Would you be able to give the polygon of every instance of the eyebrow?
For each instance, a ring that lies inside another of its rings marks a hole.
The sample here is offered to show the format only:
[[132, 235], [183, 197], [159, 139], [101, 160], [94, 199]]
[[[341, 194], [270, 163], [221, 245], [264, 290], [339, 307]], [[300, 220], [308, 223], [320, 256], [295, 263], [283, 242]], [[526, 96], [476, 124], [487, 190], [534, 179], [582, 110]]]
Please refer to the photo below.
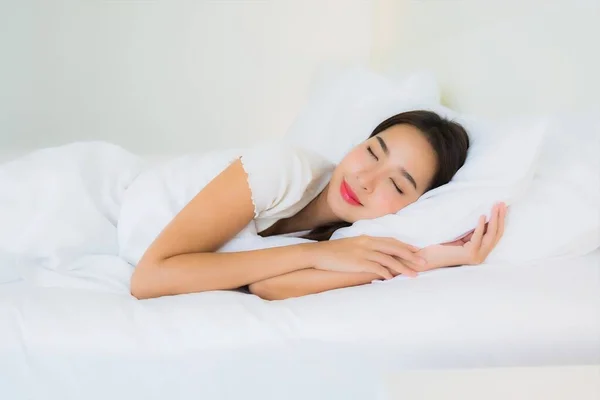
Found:
[[417, 189], [417, 185], [415, 180], [414, 179], [408, 171], [402, 167], [400, 170], [402, 174], [406, 179], [410, 181], [410, 182], [414, 187], [416, 191]]
[[[412, 176], [405, 168], [401, 167], [400, 170], [401, 174], [414, 186], [415, 190], [417, 190], [417, 185], [415, 180]], [[389, 155], [389, 150], [385, 142], [381, 137], [377, 136], [376, 137], [383, 151], [386, 155]]]
[[376, 138], [381, 146], [383, 151], [386, 155], [389, 155], [389, 150], [385, 142], [381, 137], [377, 136], [376, 137]]

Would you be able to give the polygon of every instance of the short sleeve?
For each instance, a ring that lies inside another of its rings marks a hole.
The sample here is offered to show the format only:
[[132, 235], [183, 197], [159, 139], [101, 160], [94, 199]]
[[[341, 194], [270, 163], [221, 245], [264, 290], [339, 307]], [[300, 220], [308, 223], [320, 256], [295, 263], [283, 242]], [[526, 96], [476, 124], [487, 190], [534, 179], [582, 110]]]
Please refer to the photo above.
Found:
[[286, 143], [277, 142], [261, 144], [244, 151], [240, 159], [246, 173], [254, 207], [254, 217], [267, 217], [294, 206], [304, 198], [307, 192], [317, 190], [319, 178], [325, 173], [331, 169], [331, 164], [320, 156], [305, 149]]

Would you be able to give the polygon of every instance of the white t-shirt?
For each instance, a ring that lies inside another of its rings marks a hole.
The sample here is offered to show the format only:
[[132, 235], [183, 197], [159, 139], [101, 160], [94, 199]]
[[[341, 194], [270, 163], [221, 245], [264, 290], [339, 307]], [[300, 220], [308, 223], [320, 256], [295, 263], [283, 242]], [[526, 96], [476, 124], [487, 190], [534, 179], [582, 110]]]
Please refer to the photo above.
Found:
[[329, 181], [334, 165], [320, 156], [308, 150], [290, 145], [274, 144], [268, 144], [255, 147], [243, 153], [240, 159], [248, 176], [248, 183], [252, 194], [252, 198], [255, 209], [254, 220], [257, 232], [261, 232], [274, 224], [279, 220], [293, 216], [301, 210], [323, 190]]
[[274, 224], [279, 220], [295, 215], [322, 191], [329, 181], [334, 164], [313, 152], [285, 143], [265, 143], [246, 149], [238, 149], [183, 156], [148, 169], [138, 176], [124, 192], [117, 229], [120, 255], [135, 266], [146, 250], [167, 224], [215, 177], [237, 159], [240, 159], [246, 172], [254, 206], [254, 218], [236, 237], [247, 235], [256, 235]]

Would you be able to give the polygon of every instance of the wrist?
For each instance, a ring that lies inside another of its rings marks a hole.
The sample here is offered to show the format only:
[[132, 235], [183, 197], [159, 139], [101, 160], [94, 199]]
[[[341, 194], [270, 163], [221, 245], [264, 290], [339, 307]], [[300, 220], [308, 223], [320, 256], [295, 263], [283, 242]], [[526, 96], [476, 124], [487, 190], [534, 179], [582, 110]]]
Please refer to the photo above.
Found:
[[453, 266], [462, 265], [459, 254], [455, 254], [458, 249], [457, 247], [444, 245], [436, 245], [424, 248], [417, 253], [417, 255], [425, 259], [427, 263], [427, 270], [439, 268], [451, 267]]
[[303, 243], [298, 245], [300, 259], [305, 267], [306, 268], [314, 268], [321, 262], [319, 262], [322, 257], [323, 242], [311, 242], [309, 243]]

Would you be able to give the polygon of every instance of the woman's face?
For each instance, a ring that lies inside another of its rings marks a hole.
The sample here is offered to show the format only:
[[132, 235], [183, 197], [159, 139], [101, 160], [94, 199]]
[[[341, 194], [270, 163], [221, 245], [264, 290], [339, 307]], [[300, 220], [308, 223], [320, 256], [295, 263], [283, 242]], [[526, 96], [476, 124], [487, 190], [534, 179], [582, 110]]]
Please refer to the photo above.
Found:
[[333, 172], [327, 194], [327, 202], [334, 214], [340, 219], [351, 223], [363, 219], [371, 219], [396, 212], [414, 202], [423, 194], [433, 178], [437, 167], [437, 160], [435, 152], [423, 134], [415, 127], [405, 124], [400, 124], [391, 127], [357, 146], [345, 156]]

